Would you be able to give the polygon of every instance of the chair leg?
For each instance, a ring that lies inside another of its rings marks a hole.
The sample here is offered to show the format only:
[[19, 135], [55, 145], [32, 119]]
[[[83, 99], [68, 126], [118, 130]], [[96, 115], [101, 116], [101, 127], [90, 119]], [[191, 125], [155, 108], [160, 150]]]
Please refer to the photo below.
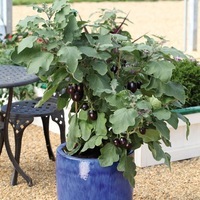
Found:
[[50, 141], [49, 132], [49, 116], [44, 116], [46, 117], [41, 117], [43, 125], [43, 129], [46, 143], [46, 145], [49, 157], [50, 160], [55, 161], [55, 157], [53, 152], [52, 149]]
[[52, 120], [58, 124], [60, 131], [60, 139], [61, 143], [64, 143], [66, 141], [65, 138], [65, 121], [64, 114], [64, 110], [60, 110], [55, 112], [51, 115]]
[[4, 142], [4, 134], [3, 129], [0, 129], [0, 155], [1, 155]]
[[[20, 159], [21, 149], [23, 133], [26, 127], [32, 123], [33, 121], [33, 117], [25, 118], [20, 117], [20, 119], [16, 119], [18, 118], [11, 116], [10, 118], [10, 122], [12, 126], [14, 131], [15, 143], [15, 159], [19, 165]], [[11, 179], [11, 185], [17, 185], [18, 173], [16, 169], [15, 168]]]
[[2, 150], [4, 142], [4, 119], [2, 114], [0, 112], [0, 156], [2, 151]]

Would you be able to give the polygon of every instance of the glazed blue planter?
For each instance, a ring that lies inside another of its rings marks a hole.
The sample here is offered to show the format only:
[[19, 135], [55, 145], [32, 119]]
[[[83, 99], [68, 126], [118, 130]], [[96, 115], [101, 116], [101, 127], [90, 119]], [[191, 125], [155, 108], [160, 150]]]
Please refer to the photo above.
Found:
[[60, 145], [57, 149], [56, 160], [56, 172], [57, 190], [57, 194], [58, 200], [120, 200], [133, 200], [133, 189], [127, 180], [124, 178], [122, 173], [117, 170], [117, 163], [110, 167], [101, 167], [99, 164], [98, 159], [92, 159], [78, 158], [70, 156], [62, 151], [65, 143]]

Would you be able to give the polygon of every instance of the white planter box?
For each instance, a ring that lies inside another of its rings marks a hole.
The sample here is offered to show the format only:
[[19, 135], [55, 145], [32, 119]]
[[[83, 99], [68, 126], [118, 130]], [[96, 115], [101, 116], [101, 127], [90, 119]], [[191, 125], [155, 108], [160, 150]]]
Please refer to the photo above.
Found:
[[[170, 134], [172, 147], [165, 147], [163, 144], [163, 149], [171, 155], [171, 161], [176, 161], [200, 156], [200, 113], [193, 113], [195, 114], [191, 114], [185, 115], [189, 120], [191, 124], [190, 127], [190, 133], [187, 141], [186, 136], [186, 128], [185, 124], [181, 121], [180, 120], [179, 126], [177, 130], [170, 128]], [[159, 162], [154, 159], [147, 145], [145, 144], [140, 148], [135, 151], [134, 156], [135, 162], [137, 166], [142, 167], [150, 166], [164, 163], [163, 159]]]

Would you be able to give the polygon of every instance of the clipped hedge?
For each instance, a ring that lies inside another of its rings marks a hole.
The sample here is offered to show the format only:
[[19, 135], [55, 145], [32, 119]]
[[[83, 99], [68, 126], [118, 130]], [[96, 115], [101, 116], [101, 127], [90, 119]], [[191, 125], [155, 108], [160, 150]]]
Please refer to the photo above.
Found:
[[193, 59], [187, 59], [183, 60], [178, 60], [175, 62], [176, 68], [173, 72], [172, 79], [177, 82], [180, 83], [185, 86], [186, 90], [186, 93], [187, 97], [186, 102], [183, 107], [199, 106], [200, 104], [200, 86], [199, 88], [200, 82], [200, 63], [197, 61]]

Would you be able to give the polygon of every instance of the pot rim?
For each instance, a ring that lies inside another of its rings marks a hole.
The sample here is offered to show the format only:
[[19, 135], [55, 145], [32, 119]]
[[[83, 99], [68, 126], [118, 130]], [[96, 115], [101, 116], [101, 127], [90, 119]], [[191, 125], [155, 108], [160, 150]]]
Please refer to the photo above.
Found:
[[87, 161], [92, 162], [96, 162], [100, 163], [99, 162], [98, 158], [82, 158], [71, 155], [66, 154], [63, 150], [63, 146], [64, 147], [66, 146], [66, 142], [61, 144], [57, 147], [57, 153], [64, 157], [69, 159], [72, 160], [79, 161], [79, 162], [81, 161], [82, 162], [84, 161], [89, 162]]

